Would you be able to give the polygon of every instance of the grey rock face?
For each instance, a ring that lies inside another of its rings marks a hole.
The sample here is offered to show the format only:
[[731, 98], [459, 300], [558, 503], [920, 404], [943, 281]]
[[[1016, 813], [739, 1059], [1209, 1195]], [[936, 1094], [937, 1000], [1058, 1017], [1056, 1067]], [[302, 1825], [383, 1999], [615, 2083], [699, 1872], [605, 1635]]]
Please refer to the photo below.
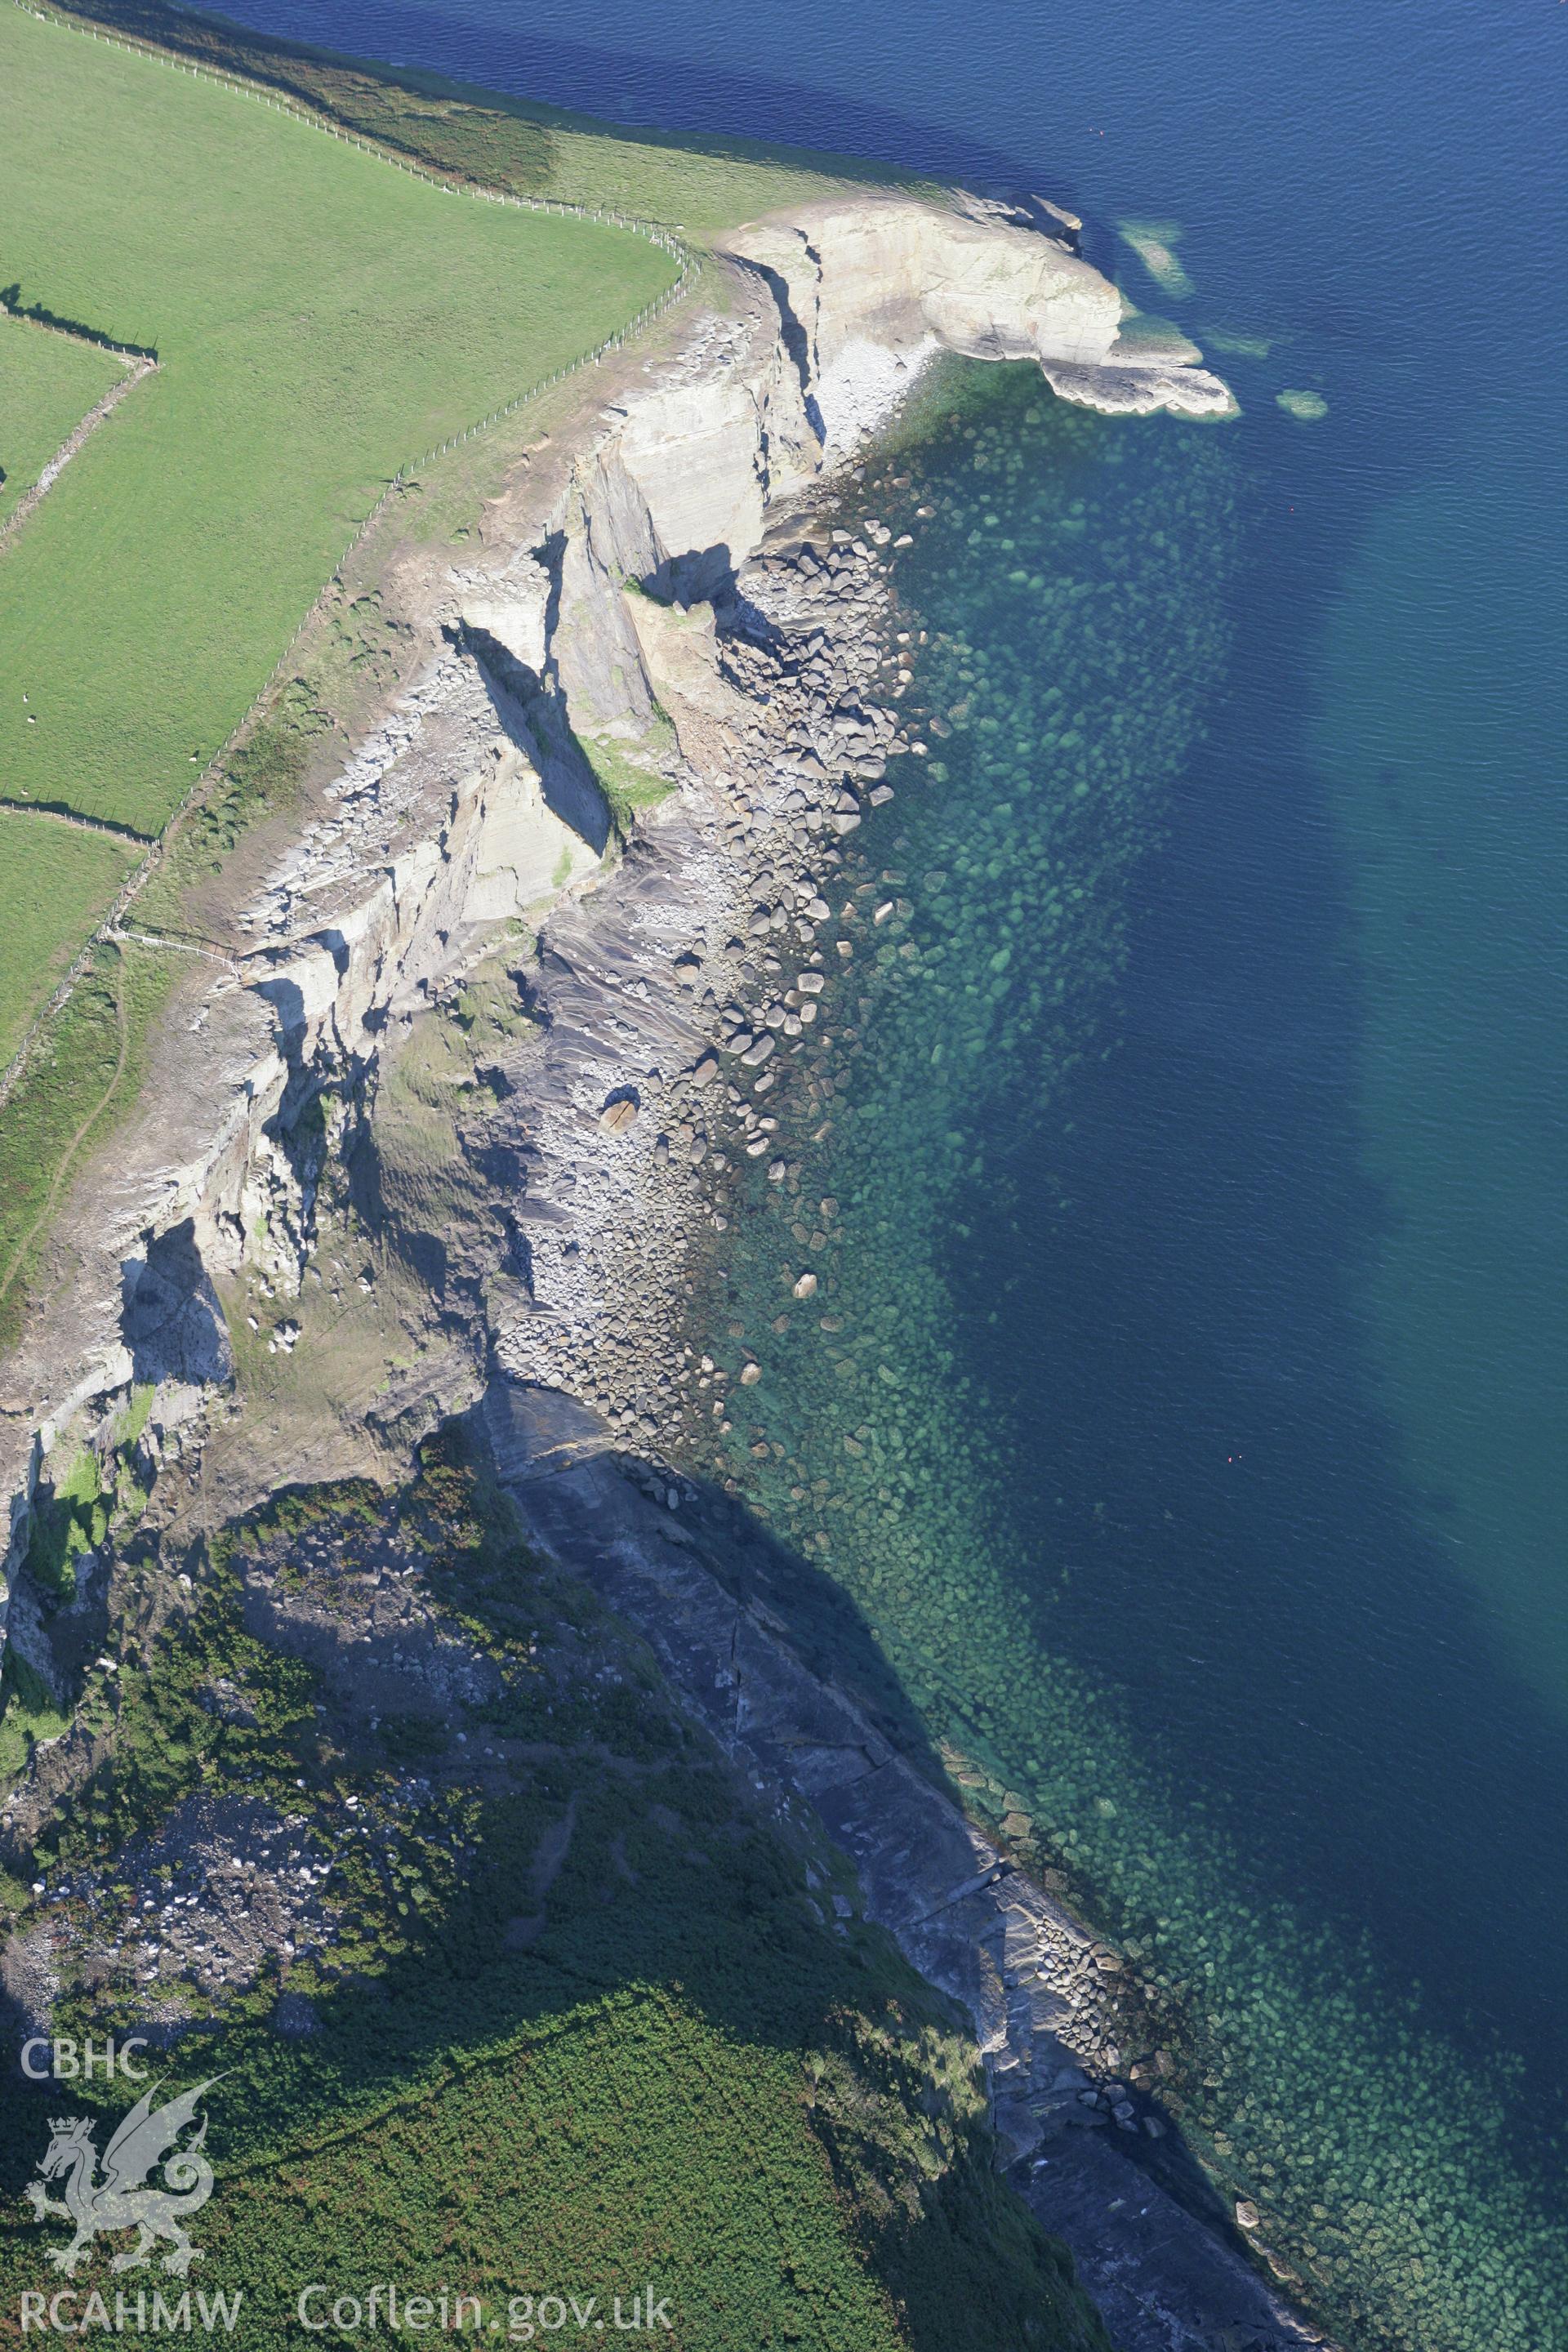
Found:
[[[649, 1643], [671, 1687], [780, 1816], [803, 1799], [857, 1871], [868, 1916], [890, 1931], [914, 1966], [967, 2011], [992, 2083], [1000, 2152], [1042, 2222], [1067, 2243], [1121, 2352], [1293, 2352], [1327, 2341], [1287, 2308], [1222, 2235], [1223, 2215], [1201, 2219], [1137, 2161], [1142, 2108], [1095, 2057], [1100, 1980], [1091, 1936], [983, 1836], [933, 1781], [889, 1746], [851, 1698], [810, 1672], [760, 1608], [737, 1600], [710, 1566], [710, 1538], [670, 1516], [616, 1470], [605, 1437], [566, 1467], [559, 1453], [512, 1434], [536, 1417], [544, 1430], [563, 1403], [505, 1385], [487, 1392], [480, 1416], [509, 1447], [503, 1472], [531, 1539], [592, 1583], [609, 1606]], [[1107, 2103], [1135, 2125], [1131, 2139], [1108, 2126]]]
[[[1100, 404], [1217, 413], [1229, 395], [1185, 357], [1129, 346], [1115, 290], [1053, 238], [1005, 220], [876, 196], [736, 235], [729, 314], [693, 317], [683, 346], [607, 414], [550, 510], [447, 583], [444, 648], [349, 760], [319, 815], [270, 872], [200, 1019], [223, 1045], [205, 1125], [145, 1164], [115, 1227], [128, 1266], [109, 1330], [93, 1305], [87, 1386], [110, 1396], [133, 1377], [208, 1390], [229, 1377], [228, 1340], [207, 1270], [260, 1266], [274, 1295], [298, 1297], [317, 1250], [316, 1177], [374, 1108], [393, 1044], [521, 918], [542, 929], [530, 977], [542, 1028], [505, 1064], [483, 1136], [497, 1243], [465, 1303], [453, 1301], [462, 1236], [439, 1238], [441, 1345], [364, 1413], [405, 1433], [426, 1428], [489, 1373], [479, 1416], [531, 1536], [584, 1574], [651, 1644], [673, 1686], [773, 1805], [807, 1803], [858, 1870], [865, 1908], [967, 2012], [991, 2074], [1001, 2145], [1031, 2176], [1128, 2352], [1264, 2352], [1310, 2340], [1241, 2262], [1130, 2160], [1161, 2119], [1142, 2102], [1111, 2095], [1097, 1954], [1084, 1929], [1007, 1861], [847, 1696], [810, 1673], [760, 1610], [735, 1601], [688, 1527], [689, 1496], [665, 1473], [650, 1503], [605, 1458], [620, 1444], [657, 1462], [692, 1413], [727, 1411], [711, 1361], [673, 1360], [669, 1343], [701, 1232], [724, 1226], [696, 1177], [746, 1154], [795, 1181], [774, 1147], [768, 1096], [816, 1018], [841, 838], [856, 828], [903, 735], [881, 665], [889, 616], [883, 527], [832, 536], [802, 502], [889, 410], [937, 348], [1036, 360], [1062, 392]], [[605, 803], [582, 744], [644, 747], [667, 719], [668, 797], [606, 866]], [[411, 1627], [374, 1627], [366, 1655], [393, 1689], [415, 1681], [437, 1699], [450, 1666]], [[291, 1640], [336, 1672], [333, 1628], [293, 1610]], [[325, 1105], [320, 1155], [297, 1148], [302, 1114]], [[804, 1225], [795, 1298], [816, 1291]], [[1134, 2202], [1146, 2234], [1111, 2218]]]

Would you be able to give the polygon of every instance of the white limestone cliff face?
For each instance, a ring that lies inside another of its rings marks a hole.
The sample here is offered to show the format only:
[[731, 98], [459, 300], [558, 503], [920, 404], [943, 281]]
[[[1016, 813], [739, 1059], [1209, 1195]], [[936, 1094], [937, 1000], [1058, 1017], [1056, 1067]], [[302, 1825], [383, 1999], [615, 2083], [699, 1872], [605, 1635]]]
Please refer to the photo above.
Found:
[[[311, 1241], [313, 1195], [322, 1157], [342, 1129], [344, 1100], [374, 1071], [384, 1035], [407, 1024], [445, 981], [482, 952], [500, 925], [554, 902], [599, 866], [599, 851], [547, 803], [538, 763], [505, 727], [475, 662], [453, 648], [404, 698], [340, 779], [335, 814], [319, 819], [280, 861], [247, 922], [261, 940], [216, 969], [194, 1014], [164, 1042], [169, 1068], [155, 1074], [110, 1165], [95, 1172], [90, 1219], [70, 1235], [79, 1264], [47, 1328], [29, 1329], [9, 1367], [12, 1404], [0, 1433], [10, 1505], [7, 1584], [25, 1552], [33, 1482], [58, 1438], [74, 1453], [108, 1402], [139, 1381], [159, 1383], [155, 1420], [189, 1417], [189, 1391], [226, 1375], [228, 1351], [212, 1285], [249, 1264], [279, 1297], [296, 1295]], [[199, 1315], [180, 1288], [164, 1299], [160, 1245], [183, 1228], [205, 1284]], [[315, 1151], [297, 1146], [298, 1115], [324, 1093], [332, 1109]]]
[[626, 580], [650, 581], [686, 602], [710, 594], [760, 542], [770, 512], [820, 477], [826, 460], [822, 437], [809, 415], [799, 376], [782, 344], [777, 308], [763, 286], [740, 279], [733, 284], [731, 315], [696, 319], [689, 340], [658, 378], [611, 413], [608, 432], [577, 467], [563, 515], [558, 568], [560, 619], [551, 653], [562, 688], [579, 722], [592, 729], [644, 723], [653, 708], [642, 673], [637, 635], [620, 602]]
[[704, 321], [665, 377], [611, 414], [608, 432], [577, 468], [556, 558], [560, 616], [551, 654], [569, 705], [591, 726], [641, 725], [655, 702], [635, 626], [619, 593], [626, 580], [651, 581], [685, 605], [700, 600], [760, 547], [771, 515], [832, 469], [890, 415], [927, 362], [942, 350], [988, 361], [1033, 361], [1060, 396], [1108, 412], [1219, 417], [1235, 410], [1227, 386], [1199, 364], [1196, 348], [1172, 331], [1152, 337], [1109, 281], [1048, 234], [902, 197], [854, 197], [740, 228], [722, 246], [738, 274], [730, 316]]
[[12, 1360], [0, 1435], [0, 1483], [13, 1498], [12, 1566], [26, 1537], [26, 1500], [42, 1442], [91, 1400], [110, 1397], [157, 1360], [155, 1337], [128, 1341], [130, 1303], [158, 1289], [147, 1267], [162, 1239], [188, 1222], [200, 1261], [220, 1278], [247, 1258], [287, 1289], [310, 1245], [312, 1162], [292, 1136], [300, 1112], [323, 1096], [372, 1101], [380, 1044], [481, 952], [497, 928], [591, 880], [605, 845], [603, 802], [578, 739], [640, 740], [662, 708], [694, 757], [721, 749], [731, 700], [718, 674], [710, 599], [761, 546], [773, 519], [843, 460], [938, 351], [1035, 362], [1063, 395], [1105, 408], [1223, 415], [1230, 395], [1179, 339], [1162, 348], [1130, 333], [1117, 289], [1047, 233], [899, 196], [855, 196], [740, 229], [728, 239], [724, 308], [692, 310], [679, 346], [606, 409], [551, 509], [449, 579], [438, 618], [457, 637], [357, 750], [238, 924], [233, 954], [166, 1055], [68, 1236], [77, 1266]]
[[1234, 404], [1221, 380], [1190, 362], [1198, 354], [1178, 342], [1163, 352], [1123, 332], [1129, 309], [1113, 285], [1055, 238], [1013, 223], [894, 198], [818, 205], [790, 219], [756, 224], [731, 236], [725, 247], [739, 262], [764, 273], [784, 313], [783, 335], [816, 401], [830, 449], [848, 445], [858, 422], [857, 389], [869, 372], [892, 386], [913, 355], [941, 348], [982, 360], [1034, 360], [1061, 396], [1111, 412], [1168, 410], [1187, 416], [1224, 415]]
[[[225, 1157], [211, 1166], [188, 1207], [205, 1261], [216, 1271], [234, 1272], [244, 1258], [262, 1264], [279, 1290], [297, 1290], [310, 1236], [309, 1178], [279, 1143], [278, 1129], [326, 1087], [343, 1092], [373, 1067], [387, 1027], [406, 1024], [446, 982], [481, 954], [499, 926], [546, 906], [598, 867], [598, 851], [547, 802], [540, 765], [521, 725], [499, 726], [493, 695], [469, 658], [454, 649], [442, 656], [413, 698], [442, 721], [435, 760], [417, 734], [354, 798], [353, 829], [372, 832], [386, 803], [398, 814], [403, 835], [385, 860], [336, 883], [331, 919], [257, 953], [244, 969], [245, 984], [273, 1008], [274, 1040], [246, 1078], [247, 1115]], [[332, 873], [328, 843], [319, 850], [320, 870], [295, 873], [290, 904], [312, 899], [311, 884]]]

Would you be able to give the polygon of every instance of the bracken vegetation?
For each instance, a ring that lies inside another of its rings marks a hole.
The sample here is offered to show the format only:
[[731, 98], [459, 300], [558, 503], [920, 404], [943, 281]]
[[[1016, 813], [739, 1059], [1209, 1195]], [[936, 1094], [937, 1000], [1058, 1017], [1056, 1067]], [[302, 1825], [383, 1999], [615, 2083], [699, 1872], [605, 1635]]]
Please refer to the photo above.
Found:
[[[246, 2342], [296, 2340], [295, 2297], [313, 2279], [354, 2294], [393, 2278], [408, 2293], [476, 2294], [504, 2326], [510, 2296], [664, 2297], [679, 2347], [921, 2347], [922, 2352], [1108, 2351], [1068, 2264], [994, 2173], [981, 2083], [952, 2020], [877, 1931], [835, 1914], [843, 1865], [763, 1816], [728, 1769], [672, 1710], [650, 1665], [585, 1590], [527, 1555], [459, 1432], [427, 1444], [418, 1477], [398, 1496], [355, 1486], [286, 1495], [190, 1560], [191, 1600], [84, 1692], [78, 1723], [101, 1759], [12, 1863], [12, 1935], [20, 1948], [47, 1935], [61, 1983], [56, 2030], [101, 2032], [138, 2016], [185, 2021], [167, 2066], [182, 2084], [222, 2074], [208, 2100], [218, 2187], [200, 2220], [203, 2291], [244, 2290]], [[239, 1818], [279, 1820], [321, 1892], [294, 1949], [223, 1990], [148, 1962], [132, 1927], [178, 1917], [192, 1824]], [[464, 1662], [468, 1700], [438, 1708], [415, 1678], [400, 1710], [370, 1712], [368, 1691], [304, 1627], [340, 1622], [353, 1643], [366, 1595], [411, 1577], [442, 1658]], [[15, 2328], [18, 2291], [47, 2282], [42, 2233], [11, 2193], [0, 2207], [0, 2325]], [[9, 2093], [0, 2168], [14, 2193], [37, 2157], [53, 2095]], [[126, 1606], [171, 1580], [151, 1538], [124, 1549]], [[73, 2084], [71, 2101], [114, 2114], [125, 2104]], [[80, 2284], [102, 2284], [110, 2244]]]

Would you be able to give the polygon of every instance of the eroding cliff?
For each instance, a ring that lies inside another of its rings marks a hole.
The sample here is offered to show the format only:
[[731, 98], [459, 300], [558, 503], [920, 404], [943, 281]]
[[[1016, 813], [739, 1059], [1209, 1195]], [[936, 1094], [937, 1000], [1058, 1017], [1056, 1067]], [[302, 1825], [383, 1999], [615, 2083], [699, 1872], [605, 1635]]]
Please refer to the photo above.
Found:
[[[175, 1073], [155, 1077], [75, 1234], [80, 1260], [12, 1367], [5, 1438], [17, 1568], [38, 1525], [64, 1531], [60, 1589], [19, 1593], [16, 1627], [55, 1705], [68, 1711], [110, 1620], [114, 1512], [162, 1484], [163, 1524], [196, 1532], [291, 1481], [405, 1467], [411, 1444], [447, 1414], [471, 1409], [540, 1543], [566, 1555], [654, 1645], [671, 1686], [773, 1804], [807, 1804], [858, 1871], [868, 1909], [968, 2011], [988, 2067], [1001, 2142], [1138, 2352], [1318, 2340], [1142, 2170], [1166, 2137], [1154, 2104], [1119, 2083], [1111, 1957], [889, 1745], [858, 1705], [812, 1676], [763, 1607], [723, 1587], [727, 1530], [673, 1465], [697, 1418], [728, 1423], [722, 1375], [677, 1339], [697, 1250], [725, 1224], [710, 1177], [745, 1156], [799, 1190], [777, 1139], [775, 1060], [811, 1037], [823, 995], [842, 841], [887, 793], [888, 758], [926, 748], [904, 723], [882, 526], [835, 530], [812, 499], [941, 351], [1035, 363], [1060, 395], [1107, 410], [1223, 415], [1230, 396], [1178, 338], [1152, 338], [1056, 233], [1059, 220], [872, 196], [752, 226], [726, 241], [721, 301], [690, 311], [673, 353], [628, 373], [547, 495], [515, 488], [438, 585], [428, 663], [353, 755], [259, 886], [182, 1013]], [[58, 1795], [95, 1753], [82, 1722], [57, 1740], [39, 1781]], [[1140, 2221], [1105, 2221], [1136, 2190]]]
[[982, 360], [1034, 360], [1061, 396], [1111, 413], [1170, 412], [1194, 417], [1230, 414], [1232, 396], [1220, 379], [1193, 364], [1198, 354], [1179, 337], [1157, 344], [1127, 331], [1131, 310], [1118, 290], [1058, 238], [1021, 222], [893, 201], [816, 205], [793, 221], [761, 223], [730, 238], [727, 250], [766, 280], [779, 304], [781, 345], [793, 360], [829, 452], [845, 450], [901, 387], [900, 377], [939, 348]]
[[[605, 413], [553, 506], [448, 578], [439, 615], [448, 643], [354, 755], [257, 896], [179, 1046], [186, 1075], [175, 1099], [155, 1076], [112, 1170], [97, 1171], [94, 1217], [73, 1236], [80, 1258], [44, 1328], [31, 1328], [13, 1366], [0, 1467], [13, 1493], [10, 1573], [25, 1550], [31, 1478], [66, 1428], [111, 1411], [138, 1372], [123, 1315], [159, 1236], [188, 1223], [205, 1278], [234, 1277], [249, 1263], [289, 1293], [309, 1260], [320, 1170], [373, 1102], [381, 1055], [509, 923], [530, 920], [598, 877], [611, 830], [602, 782], [629, 759], [637, 799], [676, 789], [663, 828], [692, 819], [694, 779], [746, 743], [765, 769], [771, 743], [723, 677], [714, 618], [773, 527], [883, 420], [936, 351], [1035, 361], [1062, 395], [1108, 408], [1221, 415], [1230, 396], [1188, 347], [1131, 335], [1122, 297], [1054, 233], [994, 208], [878, 196], [830, 203], [738, 231], [725, 243], [723, 305], [694, 310], [672, 357], [637, 377]], [[680, 887], [703, 898], [701, 828]], [[808, 750], [825, 777], [836, 747]]]
[[[218, 1294], [251, 1279], [271, 1298], [298, 1297], [317, 1244], [321, 1193], [373, 1127], [385, 1055], [499, 940], [595, 885], [608, 932], [628, 891], [662, 958], [686, 953], [705, 980], [658, 1013], [659, 1067], [629, 1072], [606, 1043], [617, 1028], [547, 987], [556, 1068], [531, 1148], [540, 1169], [552, 1119], [560, 1156], [599, 1089], [640, 1083], [648, 1100], [722, 1024], [724, 940], [734, 933], [735, 835], [776, 825], [791, 845], [800, 904], [816, 898], [810, 852], [854, 819], [854, 792], [902, 741], [892, 714], [868, 702], [880, 559], [870, 550], [800, 558], [784, 580], [758, 562], [768, 540], [887, 415], [936, 351], [1034, 361], [1062, 394], [1106, 406], [1219, 414], [1229, 396], [1184, 346], [1173, 355], [1128, 334], [1122, 297], [1052, 233], [986, 209], [879, 196], [829, 204], [740, 230], [726, 242], [722, 303], [693, 310], [673, 352], [622, 386], [546, 507], [523, 501], [439, 590], [440, 650], [349, 760], [258, 888], [172, 1052], [180, 1078], [151, 1086], [72, 1240], [79, 1258], [45, 1324], [33, 1323], [14, 1363], [1, 1440], [13, 1503], [9, 1575], [26, 1555], [34, 1479], [106, 1437], [133, 1385], [178, 1396], [185, 1427], [190, 1347], [160, 1347], [195, 1316], [215, 1332], [205, 1360], [221, 1382], [231, 1360]], [[607, 1283], [640, 1278], [560, 1241], [577, 1372]], [[526, 1339], [475, 1333], [468, 1349], [542, 1369], [552, 1319], [535, 1304]], [[631, 807], [663, 804], [606, 894], [616, 784]], [[175, 1231], [189, 1234], [187, 1297], [164, 1299], [158, 1252]], [[644, 1277], [632, 1320], [651, 1330], [664, 1308], [658, 1281]], [[614, 992], [586, 951], [572, 959], [575, 989]]]

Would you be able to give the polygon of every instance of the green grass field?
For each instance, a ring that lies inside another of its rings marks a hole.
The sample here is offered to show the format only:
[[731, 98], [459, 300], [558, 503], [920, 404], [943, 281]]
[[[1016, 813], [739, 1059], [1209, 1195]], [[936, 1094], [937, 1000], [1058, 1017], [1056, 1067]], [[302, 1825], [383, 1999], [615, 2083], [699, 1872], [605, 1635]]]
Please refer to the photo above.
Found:
[[121, 365], [107, 352], [0, 313], [0, 525], [4, 523], [26, 492], [35, 485], [45, 465], [85, 415], [122, 375]]
[[16, 887], [4, 890], [0, 939], [0, 1067], [15, 1054], [29, 1019], [60, 976], [99, 910], [112, 898], [139, 854], [133, 845], [69, 825], [46, 814], [0, 809], [0, 876], [15, 877]]
[[856, 185], [933, 185], [852, 158], [742, 140], [632, 130], [409, 67], [396, 67], [287, 41], [159, 0], [60, 0], [72, 16], [110, 26], [290, 94], [368, 136], [464, 181], [595, 206], [604, 205], [680, 227], [695, 236]]
[[53, 800], [153, 834], [242, 716], [358, 523], [396, 468], [601, 341], [672, 281], [675, 265], [658, 249], [625, 231], [447, 194], [250, 98], [9, 8], [0, 12], [0, 68], [11, 123], [0, 172], [0, 278], [53, 312], [159, 352], [162, 366], [97, 433], [0, 563], [0, 632], [14, 688], [0, 703], [0, 765], [10, 796]]
[[[11, 102], [0, 159], [0, 286], [21, 280], [21, 298], [121, 340], [156, 342], [164, 365], [116, 411], [0, 561], [0, 637], [8, 656], [0, 698], [0, 795], [57, 800], [152, 831], [232, 728], [381, 485], [398, 464], [598, 341], [667, 279], [665, 256], [621, 232], [447, 196], [239, 93], [179, 74], [168, 53], [245, 78], [455, 182], [626, 211], [703, 233], [888, 173], [829, 156], [632, 132], [441, 78], [305, 48], [152, 0], [85, 0], [53, 24], [0, 8], [0, 84]], [[247, 824], [286, 799], [321, 724], [361, 724], [363, 696], [346, 708], [313, 638], [305, 653], [310, 726], [286, 709], [265, 720], [258, 756], [234, 759], [146, 903], [156, 921], [179, 925], [185, 885], [207, 880]], [[101, 1092], [101, 1053], [80, 1055], [68, 1007], [0, 1116], [0, 1269], [30, 1223], [3, 1206], [54, 1183], [36, 1156], [66, 1148]], [[499, 477], [485, 439], [435, 469], [402, 529], [436, 534], [468, 522]], [[53, 982], [43, 955], [0, 971], [12, 1036]], [[0, 927], [37, 895], [20, 837], [0, 835]], [[68, 961], [96, 911], [79, 892], [64, 903], [56, 961]], [[13, 1339], [28, 1277], [24, 1268], [0, 1297], [0, 1349]], [[87, 39], [73, 20], [157, 45], [144, 58]], [[59, 340], [1, 320], [14, 336]]]

